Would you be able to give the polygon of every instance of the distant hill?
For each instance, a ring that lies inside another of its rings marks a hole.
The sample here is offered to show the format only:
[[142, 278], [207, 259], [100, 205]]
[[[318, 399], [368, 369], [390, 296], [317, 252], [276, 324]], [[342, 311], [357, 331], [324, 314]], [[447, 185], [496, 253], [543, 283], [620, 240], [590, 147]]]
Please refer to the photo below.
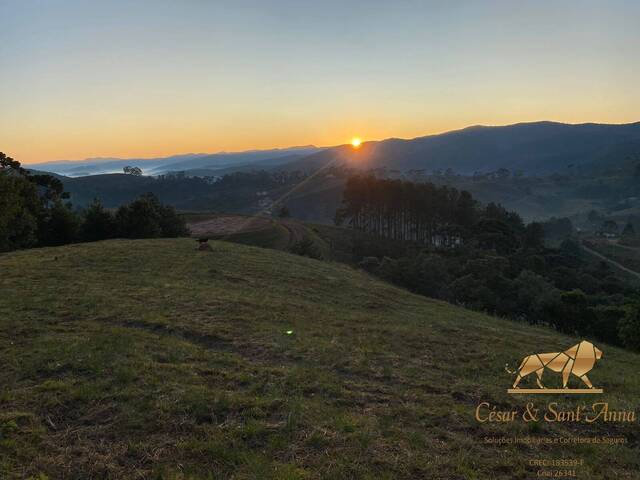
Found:
[[[160, 173], [184, 172], [186, 177], [217, 177], [236, 172], [298, 170], [315, 174], [296, 187], [283, 185], [235, 186], [226, 190], [214, 185], [197, 185], [193, 182], [179, 181], [161, 185], [148, 176], [138, 177], [127, 175], [94, 175], [62, 179], [74, 205], [84, 206], [97, 196], [106, 206], [115, 207], [148, 191], [153, 191], [164, 201], [182, 210], [255, 213], [264, 209], [259, 193], [267, 199], [284, 201], [294, 217], [314, 222], [331, 223], [342, 200], [342, 191], [345, 178], [333, 175], [330, 170], [317, 171], [329, 165], [344, 165], [357, 169], [386, 168], [391, 178], [421, 179], [446, 184], [469, 191], [482, 203], [496, 202], [519, 212], [527, 221], [586, 213], [592, 209], [602, 212], [637, 210], [640, 206], [638, 184], [640, 168], [640, 123], [621, 125], [582, 124], [571, 125], [548, 122], [538, 122], [499, 127], [472, 127], [462, 130], [408, 140], [391, 139], [379, 142], [366, 142], [358, 150], [348, 145], [320, 150], [314, 147], [210, 155], [180, 156], [162, 160], [144, 160], [143, 171]], [[118, 172], [130, 161], [101, 159], [88, 166], [80, 165], [74, 168], [111, 168]], [[505, 167], [513, 174], [507, 178], [495, 175], [475, 176], [474, 172], [493, 172]], [[61, 169], [70, 168], [71, 163], [55, 164]], [[426, 175], [414, 175], [411, 171], [423, 170]], [[39, 170], [46, 170], [51, 164], [39, 165]], [[445, 175], [428, 175], [438, 170]], [[512, 175], [519, 171], [526, 175]], [[445, 173], [450, 167], [454, 172]]]
[[298, 153], [257, 160], [247, 163], [240, 161], [224, 166], [211, 165], [202, 167], [178, 169], [174, 164], [170, 169], [158, 172], [162, 174], [168, 174], [182, 172], [188, 176], [196, 176], [200, 177], [213, 176], [221, 176], [237, 172], [249, 172], [263, 170], [274, 170], [278, 169], [282, 166], [298, 160], [305, 157], [306, 153]]
[[264, 162], [264, 166], [272, 166], [291, 161], [322, 150], [313, 146], [302, 146], [288, 148], [211, 154], [200, 153], [179, 155], [149, 159], [142, 159], [130, 158], [126, 159], [112, 158], [99, 158], [76, 161], [55, 161], [28, 165], [29, 168], [50, 172], [72, 177], [122, 172], [123, 166], [136, 166], [142, 169], [145, 175], [156, 175], [172, 171], [180, 171], [192, 169], [216, 169], [257, 164]]
[[[536, 469], [523, 458], [558, 459], [557, 451], [546, 446], [487, 443], [485, 437], [626, 437], [628, 442], [618, 445], [592, 445], [563, 443], [563, 456], [585, 460], [578, 477], [585, 479], [635, 478], [637, 471], [637, 423], [506, 423], [499, 425], [474, 421], [475, 408], [484, 400], [504, 411], [521, 410], [533, 398], [506, 394], [514, 378], [504, 371], [505, 364], [516, 365], [524, 355], [542, 351], [562, 351], [581, 340], [544, 328], [491, 317], [406, 292], [354, 269], [271, 250], [212, 241], [213, 252], [197, 252], [194, 239], [125, 241], [117, 240], [14, 252], [0, 255], [0, 355], [2, 395], [0, 466], [1, 478], [130, 478], [132, 472], [142, 478], [187, 478], [290, 479], [491, 479], [535, 478]], [[633, 409], [640, 394], [640, 355], [598, 343], [605, 354], [589, 376], [613, 400], [613, 409]], [[574, 409], [586, 400], [575, 395], [553, 397], [563, 410]]]
[[375, 142], [366, 142], [358, 149], [345, 145], [318, 152], [287, 165], [286, 168], [312, 171], [333, 162], [363, 169], [379, 168], [383, 167], [405, 171], [415, 169], [423, 169], [429, 172], [450, 168], [459, 173], [468, 174], [491, 171], [504, 168], [530, 175], [546, 174], [580, 168], [597, 168], [614, 164], [630, 155], [640, 154], [640, 122], [620, 125], [598, 124], [565, 124], [545, 121], [493, 127], [485, 126], [475, 126], [455, 131], [407, 140], [391, 139]]
[[272, 166], [287, 163], [305, 156], [322, 150], [312, 146], [306, 146], [304, 147], [295, 147], [283, 149], [261, 150], [233, 153], [223, 153], [215, 154], [174, 162], [164, 163], [154, 169], [151, 173], [156, 174], [162, 173], [168, 171], [174, 171], [187, 170], [196, 168], [201, 169], [220, 169], [225, 168], [250, 166], [254, 167], [261, 166]]
[[364, 142], [358, 149], [345, 145], [322, 149], [312, 146], [230, 153], [204, 154], [189, 154], [153, 159], [91, 159], [76, 162], [64, 161], [28, 165], [31, 168], [71, 176], [78, 176], [120, 172], [125, 165], [139, 166], [147, 176], [185, 170], [192, 175], [216, 175], [215, 170], [233, 171], [259, 168], [314, 171], [328, 164], [342, 164], [361, 169], [384, 168], [403, 171], [414, 170], [432, 171], [451, 169], [458, 173], [467, 174], [492, 171], [502, 168], [522, 172], [526, 175], [540, 175], [573, 171], [580, 169], [599, 172], [616, 167], [630, 157], [640, 158], [640, 122], [616, 125], [610, 124], [568, 124], [544, 121], [503, 126], [474, 126], [459, 130], [405, 140], [393, 138], [381, 141]]

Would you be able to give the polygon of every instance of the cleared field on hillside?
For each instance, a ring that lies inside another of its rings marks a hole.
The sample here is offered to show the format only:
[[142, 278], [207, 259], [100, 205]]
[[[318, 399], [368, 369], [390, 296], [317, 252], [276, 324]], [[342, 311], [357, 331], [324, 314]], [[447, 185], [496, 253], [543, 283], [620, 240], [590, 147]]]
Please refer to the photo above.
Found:
[[297, 220], [286, 218], [272, 218], [260, 216], [221, 214], [190, 214], [186, 216], [188, 223], [188, 227], [193, 237], [204, 237], [260, 247], [287, 251], [295, 244], [306, 238], [313, 241], [325, 259], [331, 258], [329, 247], [325, 241], [316, 234], [313, 227], [308, 226]]
[[[50, 478], [297, 479], [534, 479], [537, 468], [528, 465], [530, 459], [583, 458], [577, 478], [635, 479], [640, 468], [638, 424], [513, 423], [502, 425], [479, 423], [473, 418], [479, 401], [487, 401], [503, 410], [522, 407], [527, 401], [541, 402], [540, 396], [512, 397], [505, 392], [514, 380], [503, 367], [514, 367], [528, 353], [565, 350], [579, 340], [552, 331], [493, 318], [407, 293], [348, 267], [270, 250], [212, 241], [213, 252], [198, 252], [192, 239], [166, 240], [110, 241], [9, 253], [0, 258], [0, 478], [20, 479], [44, 473]], [[605, 355], [589, 376], [605, 394], [585, 397], [553, 396], [564, 408], [604, 400], [616, 409], [637, 409], [640, 390], [640, 356], [599, 343]], [[627, 438], [626, 445], [493, 445], [484, 442], [485, 436], [613, 436]], [[551, 387], [559, 374], [546, 373]]]

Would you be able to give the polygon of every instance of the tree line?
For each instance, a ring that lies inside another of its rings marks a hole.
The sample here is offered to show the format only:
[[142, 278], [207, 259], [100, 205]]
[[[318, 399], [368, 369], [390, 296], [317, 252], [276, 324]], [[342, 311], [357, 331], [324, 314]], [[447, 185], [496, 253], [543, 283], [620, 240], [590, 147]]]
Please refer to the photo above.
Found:
[[[450, 187], [385, 179], [360, 175], [349, 178], [345, 188], [343, 206], [336, 214], [337, 222], [345, 222], [363, 233], [353, 236], [352, 250], [353, 260], [372, 273], [416, 293], [445, 300], [469, 308], [530, 323], [547, 325], [563, 332], [640, 350], [640, 291], [624, 281], [607, 264], [588, 256], [574, 238], [571, 223], [554, 219], [544, 224], [534, 222], [526, 225], [518, 215], [495, 204], [482, 205], [465, 192], [460, 192]], [[563, 236], [559, 247], [553, 248], [545, 244], [545, 230], [557, 241]]]
[[23, 168], [20, 163], [0, 152], [0, 252], [33, 247], [62, 245], [76, 242], [100, 240], [110, 238], [143, 238], [184, 236], [188, 234], [185, 222], [172, 207], [162, 204], [154, 194], [145, 194], [130, 203], [121, 206], [114, 212], [105, 209], [99, 201], [95, 200], [86, 209], [74, 209], [60, 180], [50, 175], [34, 174]]
[[484, 207], [474, 200], [470, 193], [447, 186], [440, 186], [430, 183], [416, 183], [394, 179], [378, 178], [372, 175], [355, 175], [348, 178], [343, 195], [343, 206], [336, 213], [335, 223], [339, 225], [346, 223], [357, 230], [394, 240], [409, 241], [424, 245], [448, 247], [472, 240], [486, 248], [508, 251], [517, 248], [521, 242], [533, 246], [539, 246], [543, 241], [544, 233], [541, 225], [536, 223], [525, 226], [521, 218], [514, 212], [510, 212], [498, 205], [491, 203]]
[[337, 212], [336, 223], [340, 224], [346, 221], [355, 229], [396, 240], [413, 241], [425, 244], [449, 244], [458, 242], [474, 221], [475, 203], [470, 194], [445, 186], [439, 187], [429, 183], [414, 183], [405, 181], [375, 178], [373, 175], [351, 176], [347, 181], [343, 196], [344, 207]]

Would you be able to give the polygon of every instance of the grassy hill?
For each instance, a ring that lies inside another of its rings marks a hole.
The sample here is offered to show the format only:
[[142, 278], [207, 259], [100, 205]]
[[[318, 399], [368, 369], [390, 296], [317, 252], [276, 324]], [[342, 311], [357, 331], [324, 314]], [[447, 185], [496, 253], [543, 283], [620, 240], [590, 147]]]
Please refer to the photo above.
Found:
[[[541, 399], [509, 396], [506, 391], [514, 379], [503, 370], [532, 352], [565, 350], [579, 340], [549, 330], [489, 317], [408, 293], [343, 265], [321, 262], [281, 252], [222, 242], [212, 242], [213, 252], [198, 252], [192, 239], [113, 241], [14, 252], [0, 257], [0, 479], [47, 478], [288, 479], [534, 479], [537, 468], [528, 466], [530, 459], [581, 458], [577, 478], [636, 478], [640, 465], [637, 424], [582, 425], [551, 423], [479, 424], [473, 417], [478, 403], [485, 400], [505, 410]], [[640, 356], [605, 345], [597, 345], [606, 353], [589, 378], [606, 392], [599, 398], [618, 410], [638, 407]], [[628, 444], [613, 446], [583, 444], [558, 447], [520, 444], [499, 446], [484, 443], [484, 437], [491, 436], [625, 436]], [[594, 397], [553, 396], [564, 407], [591, 402]]]

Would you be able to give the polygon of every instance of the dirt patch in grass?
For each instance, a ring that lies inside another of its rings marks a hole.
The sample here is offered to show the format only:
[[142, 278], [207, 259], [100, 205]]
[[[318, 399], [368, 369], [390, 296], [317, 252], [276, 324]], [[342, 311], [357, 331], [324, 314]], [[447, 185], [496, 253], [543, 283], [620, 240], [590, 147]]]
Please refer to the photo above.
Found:
[[221, 237], [240, 233], [253, 232], [271, 227], [272, 223], [269, 218], [253, 216], [225, 215], [219, 215], [214, 218], [187, 224], [192, 236], [197, 237], [205, 236], [209, 235], [213, 237]]

